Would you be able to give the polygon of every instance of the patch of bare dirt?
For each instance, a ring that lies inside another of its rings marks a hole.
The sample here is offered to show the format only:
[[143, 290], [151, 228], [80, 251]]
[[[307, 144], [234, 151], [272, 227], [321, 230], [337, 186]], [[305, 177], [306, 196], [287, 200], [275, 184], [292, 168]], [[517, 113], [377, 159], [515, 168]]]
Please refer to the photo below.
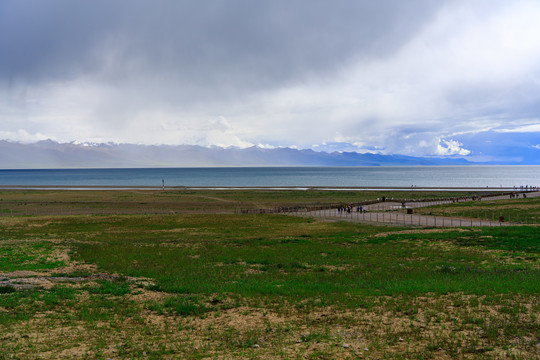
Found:
[[331, 265], [322, 265], [321, 268], [323, 268], [328, 271], [332, 272], [333, 271], [343, 271], [351, 268], [352, 266], [353, 265], [346, 264], [341, 266]]
[[263, 271], [253, 267], [248, 267], [244, 272], [245, 274], [254, 275], [261, 274], [265, 272]]
[[382, 232], [378, 233], [373, 237], [385, 237], [389, 235], [400, 234], [425, 234], [436, 233], [453, 232], [457, 231], [458, 232], [470, 232], [470, 230], [459, 228], [435, 228], [431, 229], [422, 229], [406, 230], [391, 232]]
[[61, 268], [56, 269], [55, 272], [66, 273], [82, 272], [93, 273], [97, 272], [97, 267], [95, 264], [83, 263], [76, 262], [72, 262], [67, 265]]
[[[163, 292], [147, 290], [144, 286], [134, 291], [134, 293], [126, 295], [126, 298], [133, 300], [139, 303], [157, 302], [161, 302], [165, 300], [169, 295]], [[156, 316], [154, 314], [150, 316]]]
[[[98, 267], [94, 264], [82, 263], [74, 261], [70, 257], [68, 248], [56, 248], [46, 261], [63, 261], [66, 265], [58, 268], [42, 270], [38, 271], [24, 270], [9, 272], [0, 272], [0, 286], [9, 286], [16, 290], [41, 289], [49, 289], [58, 284], [71, 285], [94, 282], [97, 280], [114, 280], [125, 279], [134, 285], [142, 287], [152, 285], [153, 281], [149, 279], [145, 278], [125, 277], [117, 274], [98, 273]], [[89, 274], [87, 275], [73, 276], [69, 274]]]
[[147, 231], [150, 233], [180, 233], [188, 231], [188, 229], [186, 228], [176, 228], [172, 229], [166, 229]]

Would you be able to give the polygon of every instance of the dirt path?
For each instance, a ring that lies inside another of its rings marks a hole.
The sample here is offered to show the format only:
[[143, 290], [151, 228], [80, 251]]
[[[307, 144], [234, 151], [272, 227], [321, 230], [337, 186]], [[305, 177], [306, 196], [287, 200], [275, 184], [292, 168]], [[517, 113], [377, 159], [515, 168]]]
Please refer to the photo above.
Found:
[[[313, 217], [330, 220], [337, 220], [359, 222], [371, 222], [401, 225], [407, 225], [433, 227], [458, 227], [469, 226], [473, 227], [488, 226], [502, 226], [517, 225], [516, 223], [504, 222], [500, 222], [497, 220], [484, 220], [462, 217], [437, 216], [414, 214], [408, 214], [391, 211], [404, 208], [402, 203], [392, 202], [380, 202], [375, 204], [367, 205], [362, 208], [368, 212], [359, 212], [353, 211], [350, 213], [344, 211], [340, 212], [336, 209], [329, 209], [313, 211], [300, 211], [294, 214], [300, 216]], [[405, 208], [411, 209], [443, 204], [452, 203], [452, 201], [445, 201], [421, 202], [411, 202], [405, 204]], [[510, 199], [508, 195], [480, 199], [476, 201], [483, 201], [503, 200]], [[540, 196], [540, 192], [529, 192], [526, 197], [536, 197]], [[471, 200], [461, 200], [459, 201], [473, 201]], [[522, 194], [519, 198], [523, 198]]]
[[502, 222], [459, 217], [437, 216], [433, 216], [413, 214], [407, 214], [395, 212], [372, 212], [360, 213], [358, 212], [344, 213], [339, 214], [337, 210], [319, 210], [321, 211], [303, 212], [295, 213], [301, 216], [313, 217], [330, 220], [337, 220], [359, 222], [371, 222], [401, 225], [407, 225], [433, 227], [452, 227], [475, 226], [504, 226], [515, 225], [514, 223]]
[[[390, 201], [384, 202], [379, 202], [374, 204], [366, 205], [363, 208], [367, 211], [383, 211], [396, 210], [404, 208], [419, 208], [431, 206], [438, 205], [453, 203], [453, 200], [444, 200], [442, 201], [421, 201], [415, 202], [413, 201], [405, 203], [405, 207], [401, 202], [394, 202]], [[493, 196], [481, 198], [477, 200], [467, 199], [459, 199], [458, 203], [459, 202], [478, 201], [487, 201], [506, 200], [510, 199], [508, 195], [496, 195], [498, 196]], [[536, 197], [540, 196], [540, 191], [535, 192], [529, 192], [525, 194], [529, 198]], [[519, 198], [523, 198], [523, 194], [520, 194]]]

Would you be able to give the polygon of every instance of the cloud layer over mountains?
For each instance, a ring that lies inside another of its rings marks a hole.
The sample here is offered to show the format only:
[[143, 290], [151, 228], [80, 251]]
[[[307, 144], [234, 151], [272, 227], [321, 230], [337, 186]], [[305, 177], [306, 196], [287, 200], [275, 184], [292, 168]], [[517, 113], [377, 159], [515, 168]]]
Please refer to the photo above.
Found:
[[77, 141], [234, 147], [291, 147], [330, 151], [339, 150], [420, 156], [460, 156], [479, 161], [525, 161], [540, 154], [540, 2], [532, 0], [496, 0], [400, 1], [396, 0], [292, 1], [210, 0], [206, 1], [166, 0], [151, 2], [140, 0], [74, 2], [67, 0], [36, 1], [0, 1], [0, 139], [27, 142], [51, 139], [61, 142]]

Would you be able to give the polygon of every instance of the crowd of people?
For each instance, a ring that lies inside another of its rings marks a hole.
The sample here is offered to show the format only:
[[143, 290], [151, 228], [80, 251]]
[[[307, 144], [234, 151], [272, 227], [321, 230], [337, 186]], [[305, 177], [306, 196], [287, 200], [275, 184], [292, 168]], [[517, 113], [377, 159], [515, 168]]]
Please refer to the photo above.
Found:
[[[519, 188], [519, 189], [521, 192], [526, 191], [524, 192], [533, 191], [538, 191], [540, 187], [534, 186], [524, 185], [526, 186], [521, 185]], [[514, 186], [514, 190], [518, 190], [518, 187]]]
[[[349, 214], [354, 211], [354, 206], [352, 205], [342, 205], [344, 206], [339, 206], [337, 209], [339, 214], [347, 213]], [[363, 206], [359, 205], [360, 206], [356, 206], [356, 212], [362, 213], [363, 211], [365, 214], [366, 210]]]

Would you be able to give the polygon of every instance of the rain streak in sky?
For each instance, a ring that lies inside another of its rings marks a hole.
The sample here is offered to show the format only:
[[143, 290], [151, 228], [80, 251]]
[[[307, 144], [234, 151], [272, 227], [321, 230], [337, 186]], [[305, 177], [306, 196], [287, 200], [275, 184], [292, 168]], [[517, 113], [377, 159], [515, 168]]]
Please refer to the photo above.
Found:
[[508, 161], [540, 157], [540, 3], [536, 0], [375, 1], [273, 0], [142, 1], [0, 0], [0, 139], [27, 143], [47, 139], [62, 142], [101, 142], [239, 147], [288, 147], [321, 151], [349, 151], [420, 156], [456, 156], [478, 161]]

